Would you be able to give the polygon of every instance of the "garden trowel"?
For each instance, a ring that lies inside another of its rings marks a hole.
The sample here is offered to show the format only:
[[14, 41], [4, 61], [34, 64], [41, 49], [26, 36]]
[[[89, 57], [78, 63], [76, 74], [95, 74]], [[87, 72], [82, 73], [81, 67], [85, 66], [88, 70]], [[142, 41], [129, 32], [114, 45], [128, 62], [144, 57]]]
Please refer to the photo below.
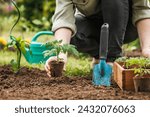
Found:
[[99, 63], [94, 65], [93, 72], [93, 84], [97, 86], [110, 86], [111, 84], [111, 83], [112, 67], [110, 65], [106, 63], [108, 49], [108, 45], [109, 31], [109, 25], [106, 23], [102, 25], [101, 30], [100, 39], [100, 43], [99, 56], [100, 60]]

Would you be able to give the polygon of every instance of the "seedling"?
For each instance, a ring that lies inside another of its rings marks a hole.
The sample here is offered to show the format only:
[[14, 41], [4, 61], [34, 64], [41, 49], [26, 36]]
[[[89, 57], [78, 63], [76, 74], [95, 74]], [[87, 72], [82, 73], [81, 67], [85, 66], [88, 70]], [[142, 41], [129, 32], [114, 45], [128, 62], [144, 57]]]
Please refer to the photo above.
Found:
[[135, 68], [133, 67], [140, 68], [146, 68], [147, 64], [148, 62], [149, 64], [149, 59], [142, 57], [137, 57], [135, 58], [130, 58], [126, 60], [126, 68], [131, 68], [129, 67]]
[[150, 81], [150, 69], [147, 69], [146, 67], [148, 66], [144, 65], [145, 68], [142, 67], [144, 66], [138, 68], [134, 68], [134, 72], [135, 76], [133, 78], [135, 90], [136, 92], [143, 91], [150, 91], [150, 85], [149, 87]]
[[21, 53], [24, 52], [25, 54], [25, 47], [28, 43], [20, 37], [17, 38], [13, 36], [10, 36], [11, 41], [8, 43], [7, 47], [12, 47], [16, 48], [17, 52], [17, 59], [15, 60], [16, 59], [12, 59], [10, 63], [14, 72], [17, 73], [19, 72], [20, 68], [21, 57]]
[[79, 54], [74, 45], [68, 44], [62, 44], [62, 40], [53, 40], [51, 41], [50, 41], [45, 44], [47, 48], [51, 48], [48, 50], [44, 51], [44, 55], [45, 57], [50, 56], [56, 56], [56, 61], [54, 61], [50, 63], [49, 62], [50, 69], [50, 73], [52, 74], [49, 74], [53, 77], [58, 77], [62, 76], [62, 72], [64, 67], [64, 63], [62, 59], [62, 58], [59, 57], [60, 53], [65, 53], [63, 54], [70, 53], [74, 55], [78, 56]]
[[135, 68], [134, 70], [134, 74], [136, 74], [135, 77], [143, 77], [145, 75], [150, 75], [150, 70], [149, 69], [139, 68]]
[[62, 58], [59, 58], [59, 54], [62, 53], [66, 53], [64, 54], [69, 53], [70, 53], [76, 56], [80, 55], [79, 54], [74, 45], [68, 44], [63, 44], [62, 46], [61, 42], [62, 44], [62, 40], [57, 41], [59, 40], [53, 40], [51, 41], [50, 41], [45, 44], [47, 48], [48, 47], [49, 48], [50, 46], [50, 49], [45, 51], [44, 50], [44, 55], [45, 57], [50, 56], [56, 56], [57, 58], [57, 62], [58, 62], [62, 60]]
[[123, 67], [125, 67], [127, 69], [142, 68], [150, 68], [150, 59], [149, 58], [139, 57], [133, 57], [129, 58], [125, 57], [120, 57], [122, 58], [118, 58], [116, 61], [116, 62], [121, 63], [123, 63]]
[[24, 52], [25, 50], [24, 49], [25, 45], [25, 41], [23, 41], [21, 37], [15, 38], [17, 37], [12, 36], [12, 32], [15, 27], [19, 21], [20, 19], [20, 12], [15, 2], [13, 0], [11, 1], [13, 5], [14, 5], [17, 10], [18, 14], [18, 17], [16, 21], [13, 25], [10, 31], [10, 37], [11, 41], [7, 44], [7, 47], [13, 47], [17, 49], [17, 58], [15, 61], [13, 58], [13, 61], [12, 59], [10, 63], [14, 72], [17, 73], [18, 73], [20, 69], [21, 55], [21, 51]]
[[116, 62], [120, 63], [121, 62], [122, 63], [126, 61], [127, 59], [127, 57], [121, 57], [117, 59]]

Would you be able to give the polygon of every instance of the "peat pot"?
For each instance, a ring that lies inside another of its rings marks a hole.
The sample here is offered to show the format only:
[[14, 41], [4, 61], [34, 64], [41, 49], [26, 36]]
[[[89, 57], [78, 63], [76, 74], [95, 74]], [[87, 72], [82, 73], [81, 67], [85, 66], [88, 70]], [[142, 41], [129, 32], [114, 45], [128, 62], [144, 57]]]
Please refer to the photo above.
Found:
[[64, 62], [60, 61], [59, 62], [55, 61], [53, 61], [49, 64], [50, 68], [51, 77], [61, 77], [63, 72], [64, 64]]
[[137, 92], [149, 92], [150, 90], [150, 75], [149, 77], [145, 77], [143, 78], [137, 77], [133, 78], [135, 90]]

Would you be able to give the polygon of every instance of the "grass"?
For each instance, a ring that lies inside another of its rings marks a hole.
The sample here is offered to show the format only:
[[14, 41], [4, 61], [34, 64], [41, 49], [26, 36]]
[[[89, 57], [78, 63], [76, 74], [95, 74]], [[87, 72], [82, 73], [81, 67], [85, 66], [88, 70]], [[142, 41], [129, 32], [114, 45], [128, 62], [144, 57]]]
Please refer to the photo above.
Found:
[[[1, 55], [0, 60], [0, 65], [3, 65], [10, 64], [10, 62], [12, 59], [16, 59], [16, 53], [15, 52], [7, 51], [0, 51], [0, 57]], [[39, 64], [32, 64], [32, 65], [27, 62], [26, 61], [24, 57], [22, 56], [21, 66], [24, 66], [38, 68], [43, 69], [44, 67], [43, 66], [45, 65]]]
[[73, 57], [69, 57], [68, 60], [68, 62], [66, 68], [66, 75], [69, 76], [87, 76], [91, 75], [91, 71], [90, 58], [79, 58], [77, 59]]
[[[69, 57], [68, 58], [68, 63], [67, 61], [65, 76], [87, 76], [91, 75], [90, 59], [89, 57], [85, 58], [86, 57], [76, 58], [75, 58], [71, 56]], [[9, 64], [11, 60], [16, 58], [16, 54], [15, 52], [7, 51], [2, 51], [1, 49], [0, 54], [0, 65], [5, 65]], [[34, 67], [32, 68], [38, 68], [42, 70], [44, 70], [44, 64], [30, 64], [27, 62], [26, 61], [24, 57], [22, 55], [21, 66], [25, 66], [30, 68]]]

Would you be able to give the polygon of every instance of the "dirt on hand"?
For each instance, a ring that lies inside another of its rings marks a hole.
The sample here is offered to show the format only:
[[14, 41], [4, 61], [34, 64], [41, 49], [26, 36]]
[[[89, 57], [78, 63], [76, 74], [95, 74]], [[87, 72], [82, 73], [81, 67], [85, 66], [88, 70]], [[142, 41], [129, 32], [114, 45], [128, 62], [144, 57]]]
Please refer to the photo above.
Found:
[[92, 78], [90, 77], [66, 77], [48, 78], [45, 71], [34, 68], [30, 68], [30, 69], [25, 67], [21, 68], [20, 73], [17, 75], [14, 74], [11, 69], [10, 66], [0, 66], [0, 99], [11, 100], [9, 99], [16, 100], [26, 100], [30, 99], [37, 100], [57, 100], [55, 99], [62, 100], [72, 100], [70, 99], [77, 100], [81, 99], [88, 100], [92, 100], [90, 99], [99, 100], [113, 100], [132, 99], [149, 100], [150, 98], [150, 94], [149, 92], [137, 93], [130, 91], [121, 91], [121, 90], [112, 79], [112, 83], [111, 87], [97, 87], [92, 85]]

